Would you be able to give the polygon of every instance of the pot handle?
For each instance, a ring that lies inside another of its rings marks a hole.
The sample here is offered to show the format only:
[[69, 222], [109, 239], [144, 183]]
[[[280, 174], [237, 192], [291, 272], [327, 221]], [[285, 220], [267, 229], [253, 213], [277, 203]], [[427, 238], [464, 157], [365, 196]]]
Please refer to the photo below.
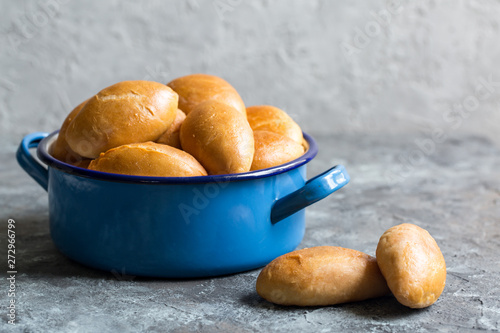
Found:
[[276, 202], [272, 208], [271, 213], [271, 221], [273, 224], [278, 222], [306, 207], [326, 197], [346, 185], [349, 182], [350, 178], [343, 165], [338, 165], [307, 181], [303, 187], [287, 195]]
[[21, 142], [18, 149], [16, 153], [16, 157], [19, 165], [41, 186], [47, 191], [48, 187], [48, 170], [44, 167], [34, 158], [29, 149], [38, 147], [41, 140], [48, 136], [48, 133], [37, 132], [26, 135]]

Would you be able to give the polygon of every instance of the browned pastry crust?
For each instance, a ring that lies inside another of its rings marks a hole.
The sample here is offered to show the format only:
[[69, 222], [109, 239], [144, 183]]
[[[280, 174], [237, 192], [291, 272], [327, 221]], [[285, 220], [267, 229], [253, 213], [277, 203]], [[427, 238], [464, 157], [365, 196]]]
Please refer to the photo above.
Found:
[[268, 168], [286, 163], [300, 157], [304, 152], [304, 148], [302, 145], [291, 139], [282, 135], [267, 131], [262, 131], [258, 130], [254, 131], [255, 151], [252, 163], [251, 170], [252, 171]]
[[167, 145], [151, 142], [124, 145], [111, 149], [104, 153], [101, 153], [99, 157], [91, 162], [88, 168], [94, 170], [105, 172], [130, 175], [164, 177], [179, 177], [202, 176], [207, 175], [205, 170], [194, 157], [183, 151]]
[[246, 111], [244, 103], [235, 88], [222, 78], [216, 76], [204, 74], [193, 74], [177, 78], [167, 84], [170, 87], [179, 94], [179, 108], [184, 111], [187, 115], [200, 103], [211, 100], [214, 101], [231, 106], [241, 113], [246, 115]]
[[71, 149], [83, 157], [96, 158], [100, 153], [121, 145], [156, 140], [165, 132], [175, 119], [178, 101], [178, 96], [172, 89], [160, 83], [149, 81], [123, 81], [102, 90], [90, 99], [70, 123], [66, 133], [66, 139]]
[[165, 144], [171, 146], [175, 148], [181, 149], [180, 136], [180, 129], [182, 124], [186, 117], [186, 114], [182, 110], [178, 109], [176, 113], [176, 117], [170, 127], [160, 137], [156, 142], [158, 143]]
[[376, 253], [379, 266], [382, 273], [386, 279], [389, 287], [396, 298], [401, 304], [413, 308], [422, 308], [432, 305], [439, 297], [444, 289], [446, 280], [446, 266], [444, 258], [434, 238], [425, 230], [413, 224], [405, 223], [388, 229], [382, 236], [378, 244]]
[[247, 108], [247, 118], [252, 129], [255, 131], [259, 130], [268, 131], [283, 135], [301, 144], [303, 139], [301, 128], [286, 112], [276, 107], [267, 105], [260, 105], [258, 106], [252, 106]]
[[232, 107], [228, 105], [212, 101], [208, 101], [198, 105], [193, 111], [188, 114], [181, 127], [180, 133], [180, 137], [182, 148], [194, 156], [205, 168], [210, 175], [221, 174], [225, 174], [240, 173], [249, 171], [251, 166], [254, 153], [254, 140], [253, 133], [245, 116]]
[[52, 144], [50, 152], [53, 157], [63, 162], [71, 164], [80, 167], [86, 168], [90, 162], [90, 159], [85, 158], [81, 156], [72, 150], [69, 146], [66, 139], [66, 132], [68, 127], [70, 123], [80, 111], [87, 102], [89, 100], [86, 100], [73, 109], [67, 116], [64, 121], [61, 127], [57, 137], [56, 141]]
[[313, 306], [330, 305], [348, 302], [358, 301], [385, 295], [390, 291], [379, 269], [375, 258], [358, 251], [340, 247], [326, 246], [319, 246], [290, 252], [275, 259], [263, 269], [257, 279], [256, 290], [260, 296], [271, 302], [284, 305]]

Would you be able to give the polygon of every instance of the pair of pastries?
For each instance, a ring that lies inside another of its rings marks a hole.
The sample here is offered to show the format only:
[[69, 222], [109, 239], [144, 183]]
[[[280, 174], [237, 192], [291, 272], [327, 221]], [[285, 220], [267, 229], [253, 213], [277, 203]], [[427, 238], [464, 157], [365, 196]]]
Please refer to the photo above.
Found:
[[227, 82], [219, 77], [202, 74], [194, 74], [175, 79], [166, 85], [149, 81], [124, 81], [106, 88], [79, 105], [68, 115], [63, 124], [51, 152], [55, 158], [74, 165], [100, 171], [132, 175], [177, 177], [239, 173], [267, 168], [285, 163], [304, 154], [302, 130], [283, 110], [270, 106], [257, 106], [246, 108], [237, 91]]
[[257, 280], [256, 287], [258, 294], [270, 302], [285, 305], [312, 306], [327, 305], [364, 300], [385, 295], [391, 292], [401, 304], [413, 308], [422, 308], [432, 305], [442, 293], [446, 279], [446, 267], [443, 255], [433, 237], [425, 230], [413, 224], [405, 223], [388, 229], [380, 238], [376, 252], [376, 258], [355, 250], [330, 246], [322, 246], [293, 251], [275, 259], [262, 270]]

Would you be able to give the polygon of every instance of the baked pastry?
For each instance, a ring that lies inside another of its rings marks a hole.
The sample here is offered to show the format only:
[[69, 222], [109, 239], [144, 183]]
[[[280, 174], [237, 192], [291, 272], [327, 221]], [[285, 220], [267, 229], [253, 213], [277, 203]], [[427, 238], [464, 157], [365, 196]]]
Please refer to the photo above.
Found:
[[76, 116], [87, 102], [87, 100], [77, 106], [68, 114], [63, 123], [58, 134], [56, 141], [52, 144], [50, 154], [55, 158], [63, 162], [74, 165], [80, 167], [86, 168], [91, 160], [83, 157], [78, 154], [71, 149], [68, 144], [66, 138], [66, 132], [68, 127], [70, 123]]
[[425, 230], [413, 224], [405, 223], [389, 228], [381, 237], [377, 247], [376, 254], [379, 267], [386, 280], [391, 291], [400, 303], [411, 308], [423, 308], [431, 305], [438, 299], [445, 287], [446, 275], [446, 267], [444, 258], [434, 238]]
[[300, 157], [304, 152], [304, 147], [300, 144], [285, 136], [268, 131], [254, 130], [255, 152], [250, 171], [253, 171], [268, 168], [286, 163]]
[[260, 296], [273, 303], [284, 305], [313, 306], [330, 305], [363, 300], [386, 295], [389, 291], [384, 278], [380, 272], [375, 258], [358, 251], [340, 247], [326, 246], [319, 246], [290, 252], [275, 259], [264, 268], [259, 275], [256, 284], [256, 290]]
[[240, 173], [249, 171], [251, 166], [254, 153], [254, 137], [245, 115], [239, 112], [231, 106], [212, 101], [208, 101], [198, 105], [193, 111], [188, 114], [181, 127], [180, 134], [181, 145], [184, 150], [192, 155], [204, 166], [208, 173], [212, 175], [221, 174], [225, 174]]
[[301, 143], [303, 147], [305, 152], [309, 150], [309, 145], [308, 141], [304, 138], [303, 137]]
[[121, 145], [156, 140], [165, 132], [175, 119], [178, 101], [178, 96], [172, 89], [160, 83], [149, 81], [123, 81], [102, 90], [90, 99], [70, 123], [66, 133], [66, 139], [71, 149], [83, 157], [96, 158], [100, 153]]
[[301, 145], [303, 138], [301, 129], [297, 123], [284, 111], [276, 107], [268, 105], [260, 105], [258, 106], [252, 106], [247, 108], [247, 118], [251, 127], [254, 131], [261, 130], [273, 132], [288, 137]]
[[240, 96], [233, 86], [223, 79], [216, 76], [204, 74], [193, 74], [177, 78], [167, 84], [170, 87], [179, 95], [179, 108], [184, 111], [187, 115], [199, 104], [209, 100], [214, 101], [231, 106], [243, 114], [246, 114], [245, 106]]
[[176, 113], [176, 117], [171, 125], [160, 137], [156, 142], [159, 143], [168, 145], [176, 148], [181, 149], [180, 139], [179, 134], [180, 136], [180, 128], [182, 124], [186, 117], [185, 113], [179, 109], [178, 109]]
[[87, 169], [105, 172], [130, 175], [164, 177], [181, 177], [202, 176], [207, 175], [206, 171], [194, 157], [183, 151], [170, 146], [152, 142], [144, 142], [125, 145], [110, 149], [91, 162]]

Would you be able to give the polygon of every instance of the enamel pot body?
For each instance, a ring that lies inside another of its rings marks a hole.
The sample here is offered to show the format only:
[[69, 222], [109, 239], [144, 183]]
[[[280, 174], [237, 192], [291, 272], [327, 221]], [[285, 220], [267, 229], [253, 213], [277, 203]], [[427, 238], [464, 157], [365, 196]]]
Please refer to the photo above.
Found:
[[[302, 157], [278, 167], [241, 174], [197, 177], [140, 177], [105, 173], [76, 167], [57, 160], [49, 154], [50, 146], [58, 135], [54, 133], [30, 133], [22, 141], [17, 152], [17, 159], [22, 168], [48, 192], [49, 204], [50, 234], [57, 248], [68, 257], [83, 264], [103, 270], [143, 276], [178, 278], [215, 276], [245, 271], [263, 266], [275, 258], [295, 249], [302, 240], [305, 230], [305, 207], [327, 196], [348, 183], [350, 177], [342, 166], [336, 166], [309, 180], [306, 179], [306, 165], [317, 154], [317, 146], [311, 136], [303, 134], [310, 147]], [[40, 161], [35, 159], [30, 148], [35, 148]]]

